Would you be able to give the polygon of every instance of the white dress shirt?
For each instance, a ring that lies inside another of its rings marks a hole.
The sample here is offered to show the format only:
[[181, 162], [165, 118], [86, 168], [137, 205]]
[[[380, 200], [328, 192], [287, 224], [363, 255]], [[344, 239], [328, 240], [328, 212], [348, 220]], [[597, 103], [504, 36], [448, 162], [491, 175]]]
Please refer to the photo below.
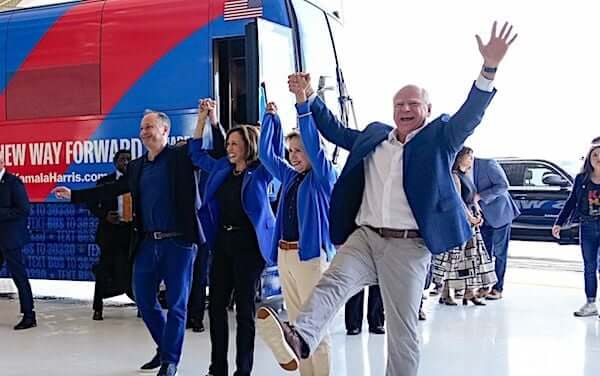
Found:
[[[417, 230], [418, 226], [407, 199], [403, 184], [403, 154], [405, 145], [396, 139], [396, 129], [390, 132], [387, 139], [377, 146], [375, 150], [363, 160], [365, 171], [365, 187], [363, 194], [362, 203], [357, 215], [356, 221], [357, 225], [362, 226], [366, 225], [378, 228], [384, 228], [404, 230]], [[492, 81], [487, 79], [480, 75], [476, 81], [475, 86], [481, 90], [491, 92], [493, 88]], [[410, 142], [418, 133], [424, 129], [426, 125], [408, 134], [406, 143]]]
[[5, 168], [4, 168], [0, 170], [0, 181], [1, 181], [5, 173]]
[[[122, 219], [123, 217], [123, 195], [119, 195], [117, 198], [118, 202], [118, 213], [119, 219]], [[119, 170], [116, 170], [116, 180], [118, 180], [124, 175]]]

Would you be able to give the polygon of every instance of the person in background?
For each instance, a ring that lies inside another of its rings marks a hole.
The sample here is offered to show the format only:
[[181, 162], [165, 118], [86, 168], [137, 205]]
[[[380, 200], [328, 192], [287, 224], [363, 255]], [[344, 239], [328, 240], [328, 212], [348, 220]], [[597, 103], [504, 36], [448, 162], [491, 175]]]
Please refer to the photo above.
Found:
[[5, 262], [18, 291], [20, 310], [23, 315], [19, 323], [15, 326], [13, 330], [23, 330], [38, 326], [35, 312], [32, 292], [23, 258], [22, 248], [30, 242], [30, 235], [27, 223], [30, 212], [29, 199], [23, 182], [16, 176], [7, 171], [5, 166], [4, 155], [0, 152], [0, 270]]
[[598, 278], [598, 262], [600, 247], [600, 144], [592, 144], [585, 158], [581, 172], [576, 176], [571, 193], [559, 215], [552, 229], [552, 235], [559, 240], [561, 227], [568, 223], [580, 222], [580, 242], [584, 264], [584, 275], [586, 302], [581, 308], [574, 312], [575, 316], [580, 317], [595, 316], [599, 314], [596, 303]]
[[[127, 193], [113, 199], [96, 202], [88, 205], [90, 212], [99, 219], [95, 241], [100, 246], [100, 255], [98, 263], [93, 267], [96, 281], [95, 285], [93, 303], [93, 320], [103, 320], [103, 299], [122, 294], [130, 290], [131, 282], [131, 265], [129, 251], [133, 218], [133, 211], [131, 194]], [[116, 171], [97, 180], [97, 185], [109, 184], [113, 183], [124, 176], [127, 166], [131, 159], [131, 150], [123, 149], [117, 151], [113, 157], [113, 163]]]

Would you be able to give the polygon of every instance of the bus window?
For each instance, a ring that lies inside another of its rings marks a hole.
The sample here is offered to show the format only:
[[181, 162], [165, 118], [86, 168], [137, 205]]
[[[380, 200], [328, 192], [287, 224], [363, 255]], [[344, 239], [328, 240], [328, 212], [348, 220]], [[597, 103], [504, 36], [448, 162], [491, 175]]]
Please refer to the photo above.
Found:
[[319, 94], [324, 100], [328, 107], [336, 116], [340, 116], [339, 102], [338, 104], [339, 90], [337, 86], [336, 61], [325, 13], [321, 10], [309, 3], [303, 0], [292, 1], [298, 22], [300, 39], [302, 64], [303, 70], [311, 74], [313, 88], [317, 90], [319, 86], [319, 81], [324, 86]]
[[291, 129], [296, 127], [295, 100], [294, 96], [288, 91], [287, 79], [288, 75], [296, 70], [294, 58], [293, 36], [291, 29], [265, 20], [257, 19], [258, 33], [259, 75], [259, 80], [266, 94], [266, 100], [276, 102], [278, 107], [278, 113], [281, 119], [284, 134], [288, 133]]
[[[72, 4], [66, 4], [37, 9], [30, 9], [14, 13], [8, 27], [6, 49], [6, 60], [7, 76], [10, 80], [7, 89], [7, 120], [80, 115], [94, 115], [100, 113], [100, 30], [102, 2], [80, 3], [75, 10]], [[40, 38], [49, 26], [52, 25], [51, 33], [46, 38]], [[60, 17], [68, 11], [70, 17]], [[31, 52], [26, 50], [27, 46], [32, 46]]]

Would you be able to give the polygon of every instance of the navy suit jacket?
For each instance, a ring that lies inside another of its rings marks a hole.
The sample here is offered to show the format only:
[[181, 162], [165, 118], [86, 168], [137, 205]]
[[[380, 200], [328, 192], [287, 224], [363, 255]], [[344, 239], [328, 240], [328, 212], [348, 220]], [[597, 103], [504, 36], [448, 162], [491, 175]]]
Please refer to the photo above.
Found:
[[27, 220], [30, 213], [30, 206], [28, 196], [23, 183], [18, 177], [9, 173], [5, 170], [4, 175], [0, 181], [0, 247], [4, 250], [20, 249], [30, 242], [30, 235], [27, 223]]
[[[496, 92], [481, 91], [473, 85], [466, 101], [454, 116], [443, 115], [430, 122], [412, 139], [404, 146], [403, 161], [403, 181], [405, 193], [423, 238], [429, 250], [434, 254], [438, 254], [463, 244], [472, 237], [472, 230], [464, 214], [464, 207], [451, 175], [451, 168], [457, 152], [462, 148], [464, 142], [480, 122], [485, 110]], [[361, 205], [365, 182], [364, 161], [389, 134], [395, 128], [381, 123], [371, 123], [362, 131], [345, 128], [333, 115], [318, 97], [311, 105], [311, 110], [319, 130], [327, 140], [351, 152], [333, 191], [330, 210], [330, 226], [331, 238], [334, 244], [342, 244], [356, 228], [356, 216]]]
[[474, 183], [481, 198], [479, 202], [485, 220], [488, 225], [494, 228], [499, 228], [511, 223], [520, 213], [508, 190], [509, 186], [508, 180], [504, 171], [498, 163], [492, 159], [482, 159], [476, 158], [474, 162], [473, 171], [473, 175]]
[[[169, 175], [164, 177], [171, 183], [171, 197], [164, 197], [174, 209], [176, 224], [176, 231], [183, 234], [183, 238], [187, 241], [199, 245], [205, 242], [205, 238], [197, 214], [197, 210], [200, 206], [200, 201], [197, 192], [197, 183], [194, 173], [194, 167], [188, 155], [188, 145], [183, 146], [166, 146], [161, 153], [166, 153], [169, 166]], [[71, 199], [72, 203], [86, 203], [112, 199], [127, 192], [131, 192], [134, 212], [134, 233], [139, 234], [144, 231], [141, 213], [143, 209], [139, 203], [140, 193], [139, 183], [145, 155], [129, 162], [126, 172], [119, 180], [92, 188], [73, 191]]]

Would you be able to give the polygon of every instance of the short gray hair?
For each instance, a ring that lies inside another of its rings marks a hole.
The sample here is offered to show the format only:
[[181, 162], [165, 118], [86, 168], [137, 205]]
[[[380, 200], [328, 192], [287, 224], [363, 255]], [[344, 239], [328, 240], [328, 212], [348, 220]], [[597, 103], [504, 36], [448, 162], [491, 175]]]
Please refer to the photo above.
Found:
[[171, 123], [170, 119], [166, 113], [150, 109], [146, 109], [144, 112], [144, 117], [148, 115], [155, 114], [161, 122], [167, 129], [171, 129]]

